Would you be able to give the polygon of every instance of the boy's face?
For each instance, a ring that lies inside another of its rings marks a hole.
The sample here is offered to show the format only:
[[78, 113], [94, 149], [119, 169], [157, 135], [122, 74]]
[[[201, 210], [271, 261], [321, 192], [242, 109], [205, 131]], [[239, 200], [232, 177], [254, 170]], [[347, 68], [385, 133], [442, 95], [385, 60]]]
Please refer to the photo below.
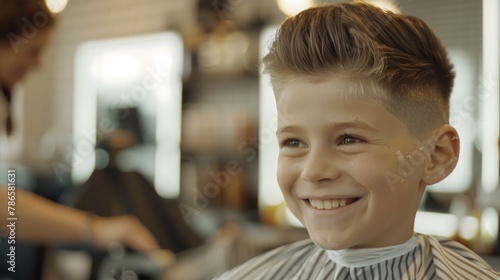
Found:
[[389, 246], [405, 242], [412, 236], [415, 213], [418, 207], [425, 185], [422, 180], [429, 156], [420, 150], [417, 139], [410, 134], [403, 122], [386, 110], [382, 104], [369, 97], [349, 94], [349, 82], [340, 78], [334, 78], [324, 82], [314, 83], [304, 79], [297, 79], [286, 82], [276, 96], [278, 115], [278, 124], [277, 135], [280, 146], [278, 166], [278, 182], [290, 209], [306, 227], [313, 241], [318, 245], [326, 249], [364, 248]]

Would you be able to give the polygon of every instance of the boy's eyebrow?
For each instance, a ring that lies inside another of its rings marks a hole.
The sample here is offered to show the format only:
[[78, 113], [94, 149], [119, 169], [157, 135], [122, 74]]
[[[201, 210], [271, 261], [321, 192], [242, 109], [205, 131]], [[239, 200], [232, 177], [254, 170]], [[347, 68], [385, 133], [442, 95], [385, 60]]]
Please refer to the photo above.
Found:
[[380, 130], [366, 123], [359, 120], [353, 120], [353, 121], [337, 123], [334, 122], [330, 124], [330, 127], [333, 127], [338, 129], [349, 128], [359, 128], [367, 130], [374, 132], [380, 132]]
[[[336, 123], [338, 122], [333, 122], [328, 125], [330, 128], [341, 129], [354, 128], [358, 128], [368, 130], [370, 131], [379, 133], [381, 131], [380, 130], [366, 123], [359, 120], [354, 120], [352, 121], [344, 122]], [[277, 134], [285, 132], [295, 132], [303, 130], [304, 129], [299, 126], [293, 125], [289, 125], [287, 126], [279, 127], [276, 132], [276, 134]]]
[[295, 132], [303, 130], [300, 126], [291, 125], [287, 125], [289, 126], [278, 127], [276, 131], [276, 135], [277, 134], [285, 132]]

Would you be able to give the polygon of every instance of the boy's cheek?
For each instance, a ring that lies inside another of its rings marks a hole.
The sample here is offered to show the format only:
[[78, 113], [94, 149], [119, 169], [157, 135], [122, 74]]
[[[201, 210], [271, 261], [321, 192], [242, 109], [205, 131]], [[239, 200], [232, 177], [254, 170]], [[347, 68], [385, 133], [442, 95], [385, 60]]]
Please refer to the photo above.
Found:
[[283, 193], [288, 192], [291, 190], [293, 179], [292, 180], [292, 175], [290, 171], [285, 164], [278, 164], [277, 175], [277, 180], [280, 188]]
[[398, 172], [398, 165], [394, 157], [378, 155], [376, 157], [364, 158], [359, 161], [363, 164], [358, 165], [356, 169], [351, 169], [352, 175], [357, 179], [355, 180], [371, 192], [375, 191], [381, 193], [386, 193], [395, 191], [396, 184], [399, 187], [401, 177]]
[[285, 177], [282, 179], [287, 179], [291, 180], [295, 178], [300, 177], [302, 165], [301, 165], [300, 161], [291, 158], [285, 157], [280, 156], [278, 159], [277, 168], [277, 172], [278, 180], [280, 180], [280, 177]]

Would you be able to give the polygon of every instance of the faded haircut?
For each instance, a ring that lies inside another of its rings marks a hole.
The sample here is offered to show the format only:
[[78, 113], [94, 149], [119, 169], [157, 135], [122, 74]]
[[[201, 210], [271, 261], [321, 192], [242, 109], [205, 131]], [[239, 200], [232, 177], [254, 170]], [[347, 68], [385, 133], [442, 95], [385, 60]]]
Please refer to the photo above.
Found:
[[438, 125], [448, 123], [449, 115], [449, 101], [455, 75], [444, 46], [439, 39], [425, 22], [416, 17], [396, 14], [363, 2], [355, 2], [329, 5], [311, 8], [289, 18], [280, 26], [270, 47], [269, 53], [262, 60], [264, 74], [269, 74], [274, 91], [278, 92], [283, 84], [292, 79], [305, 77], [314, 80], [324, 80], [336, 76], [348, 79], [357, 91], [369, 92], [384, 104], [389, 111], [406, 123], [410, 131], [419, 134], [428, 131]]

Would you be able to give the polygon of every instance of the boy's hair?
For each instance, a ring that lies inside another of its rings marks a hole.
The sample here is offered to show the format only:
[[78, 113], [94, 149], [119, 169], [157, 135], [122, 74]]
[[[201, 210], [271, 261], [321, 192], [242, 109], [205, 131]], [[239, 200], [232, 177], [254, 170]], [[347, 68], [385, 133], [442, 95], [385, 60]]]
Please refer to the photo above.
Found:
[[410, 131], [419, 134], [432, 128], [436, 125], [447, 123], [449, 116], [449, 100], [455, 75], [444, 46], [426, 23], [416, 17], [395, 14], [363, 2], [356, 2], [323, 6], [311, 8], [287, 19], [278, 30], [269, 52], [263, 59], [264, 72], [269, 74], [274, 90], [278, 92], [283, 82], [300, 77], [326, 80], [330, 76], [339, 76], [350, 80], [358, 91], [370, 85], [375, 85], [369, 90], [383, 93], [375, 95], [386, 105], [388, 110], [403, 120], [407, 125]]
[[[55, 18], [44, 4], [44, 1], [36, 0], [0, 0], [0, 43], [10, 42], [14, 37], [19, 36], [23, 37], [27, 25], [31, 25], [38, 29], [42, 29], [54, 26]], [[31, 29], [29, 32], [33, 32]]]

